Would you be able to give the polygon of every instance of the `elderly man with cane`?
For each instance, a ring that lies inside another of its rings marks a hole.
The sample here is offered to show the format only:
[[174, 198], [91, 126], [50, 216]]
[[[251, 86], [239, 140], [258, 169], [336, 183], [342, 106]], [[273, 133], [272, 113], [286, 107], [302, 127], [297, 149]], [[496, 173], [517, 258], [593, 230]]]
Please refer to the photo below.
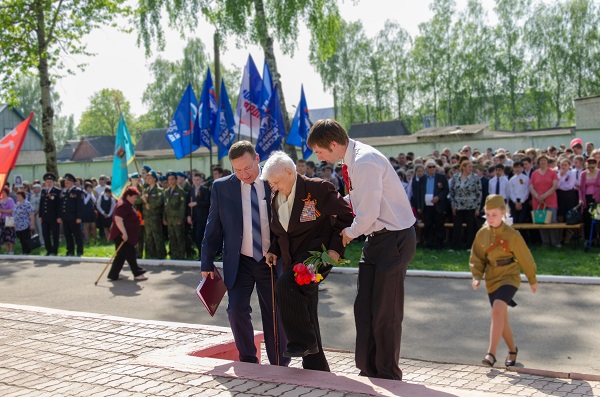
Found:
[[133, 206], [140, 194], [136, 187], [129, 187], [124, 192], [115, 209], [114, 216], [114, 220], [110, 229], [108, 239], [115, 241], [116, 250], [115, 257], [108, 275], [109, 281], [116, 281], [120, 279], [119, 274], [126, 260], [129, 264], [131, 270], [134, 275], [134, 280], [139, 281], [147, 280], [146, 271], [137, 265], [136, 246], [140, 237], [140, 224], [139, 217]]
[[284, 356], [289, 357], [302, 357], [303, 369], [330, 371], [323, 350], [317, 314], [318, 296], [318, 283], [299, 285], [295, 279], [294, 265], [307, 260], [311, 255], [311, 251], [321, 251], [323, 245], [328, 249], [327, 253], [336, 262], [344, 250], [341, 233], [344, 228], [351, 225], [353, 218], [349, 204], [344, 200], [331, 182], [318, 178], [308, 178], [297, 173], [293, 160], [284, 152], [274, 152], [265, 164], [261, 178], [268, 181], [274, 193], [271, 199], [271, 229], [274, 235], [266, 258], [268, 263], [275, 263], [279, 257], [283, 259], [283, 271], [277, 282], [275, 289], [277, 302], [288, 341]]

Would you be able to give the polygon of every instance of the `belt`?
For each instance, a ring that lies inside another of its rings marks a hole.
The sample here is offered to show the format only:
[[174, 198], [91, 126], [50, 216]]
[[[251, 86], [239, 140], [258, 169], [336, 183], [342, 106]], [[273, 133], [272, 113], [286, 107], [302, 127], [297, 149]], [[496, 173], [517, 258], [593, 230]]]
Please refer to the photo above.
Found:
[[507, 259], [497, 260], [496, 262], [496, 266], [505, 266], [510, 264], [514, 262], [516, 260], [513, 258], [509, 258]]
[[372, 237], [386, 233], [391, 232], [391, 230], [388, 230], [385, 228], [382, 229], [378, 231], [375, 231], [367, 235], [367, 237]]

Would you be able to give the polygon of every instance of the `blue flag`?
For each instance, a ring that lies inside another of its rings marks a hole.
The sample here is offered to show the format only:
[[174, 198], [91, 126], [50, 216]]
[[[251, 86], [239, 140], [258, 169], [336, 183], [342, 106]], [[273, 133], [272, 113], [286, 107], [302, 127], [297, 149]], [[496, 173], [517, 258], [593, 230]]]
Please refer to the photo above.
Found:
[[217, 127], [215, 130], [214, 140], [218, 147], [218, 159], [220, 159], [228, 154], [229, 150], [235, 139], [235, 122], [231, 106], [225, 86], [223, 78], [221, 82], [220, 102]]
[[192, 135], [191, 137], [198, 111], [198, 107], [196, 98], [190, 83], [186, 89], [171, 121], [166, 133], [166, 138], [173, 148], [176, 159], [180, 159], [198, 149], [199, 145], [192, 142]]
[[115, 142], [115, 148], [113, 160], [113, 166], [111, 188], [113, 196], [118, 199], [120, 198], [128, 181], [128, 166], [134, 159], [134, 146], [123, 116], [120, 117]]
[[269, 105], [270, 98], [274, 87], [271, 75], [270, 70], [265, 59], [263, 71], [262, 86], [259, 104], [261, 114], [261, 118]]
[[262, 89], [262, 79], [250, 54], [244, 70], [236, 109], [236, 113], [240, 126], [243, 126], [250, 130], [249, 136], [253, 137], [253, 130], [258, 130], [260, 122], [261, 113], [259, 107]]
[[287, 138], [286, 143], [298, 147], [302, 148], [303, 158], [306, 160], [312, 154], [312, 150], [306, 145], [308, 134], [312, 124], [309, 118], [309, 113], [302, 85], [301, 90], [301, 97], [292, 122], [291, 129]]
[[278, 91], [277, 87], [274, 87], [267, 106], [261, 119], [260, 131], [256, 146], [256, 151], [259, 155], [261, 161], [266, 160], [273, 151], [280, 150], [282, 141], [285, 136], [285, 128], [278, 96]]
[[218, 110], [214, 88], [210, 70], [210, 68], [208, 68], [200, 100], [199, 109], [194, 129], [194, 144], [206, 147], [212, 152], [212, 147], [211, 138], [215, 131], [218, 114]]

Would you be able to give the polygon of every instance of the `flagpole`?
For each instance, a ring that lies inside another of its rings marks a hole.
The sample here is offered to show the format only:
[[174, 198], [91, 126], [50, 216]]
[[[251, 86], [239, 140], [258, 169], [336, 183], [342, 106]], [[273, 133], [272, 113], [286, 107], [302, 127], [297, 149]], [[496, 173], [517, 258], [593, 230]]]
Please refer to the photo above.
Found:
[[[120, 102], [118, 97], [116, 93], [115, 92], [114, 97], [116, 102], [117, 108], [121, 117], [124, 119], [124, 116], [122, 110], [120, 106]], [[142, 176], [141, 175], [137, 161], [134, 154], [133, 158], [135, 167], [137, 172], [138, 176]]]
[[241, 130], [242, 118], [241, 120], [242, 114], [242, 110], [240, 106], [239, 119], [238, 130], [238, 134], [237, 141], [239, 142], [241, 135]]

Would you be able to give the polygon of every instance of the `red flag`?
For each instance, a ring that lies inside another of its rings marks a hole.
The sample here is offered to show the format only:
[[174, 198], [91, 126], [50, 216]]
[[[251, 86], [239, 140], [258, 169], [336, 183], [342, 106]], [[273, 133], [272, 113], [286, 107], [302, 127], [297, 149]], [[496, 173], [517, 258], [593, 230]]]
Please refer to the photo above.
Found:
[[0, 141], [0, 188], [3, 188], [9, 174], [14, 167], [25, 138], [32, 118], [35, 113], [31, 112], [30, 116], [16, 127], [3, 138]]

